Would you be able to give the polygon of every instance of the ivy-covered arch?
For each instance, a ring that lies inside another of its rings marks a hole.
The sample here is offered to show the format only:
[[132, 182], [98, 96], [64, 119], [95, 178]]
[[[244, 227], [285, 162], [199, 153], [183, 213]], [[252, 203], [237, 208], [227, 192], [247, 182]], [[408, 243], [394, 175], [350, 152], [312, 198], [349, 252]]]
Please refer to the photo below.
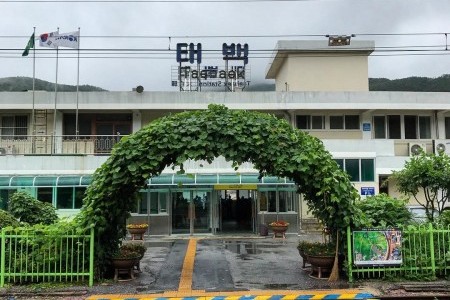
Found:
[[164, 117], [154, 121], [134, 134], [122, 139], [114, 148], [107, 162], [95, 171], [93, 181], [89, 187], [80, 218], [84, 225], [95, 224], [97, 237], [96, 246], [97, 263], [101, 266], [117, 247], [120, 240], [126, 235], [125, 222], [136, 202], [139, 189], [145, 187], [148, 179], [161, 173], [164, 168], [173, 164], [181, 167], [187, 159], [212, 161], [215, 157], [223, 156], [236, 167], [245, 162], [252, 162], [261, 174], [290, 178], [294, 180], [313, 214], [331, 229], [343, 229], [353, 221], [353, 200], [357, 198], [357, 193], [344, 172], [340, 170], [320, 140], [292, 127], [289, 123], [272, 115], [257, 112], [240, 110], [231, 110], [223, 106], [211, 105], [207, 110], [184, 112]]

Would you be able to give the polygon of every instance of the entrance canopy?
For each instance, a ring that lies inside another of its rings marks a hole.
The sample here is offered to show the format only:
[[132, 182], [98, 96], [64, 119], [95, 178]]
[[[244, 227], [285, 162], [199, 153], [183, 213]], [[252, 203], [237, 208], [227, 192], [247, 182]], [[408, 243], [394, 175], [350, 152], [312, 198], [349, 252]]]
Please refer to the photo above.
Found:
[[[177, 185], [181, 184], [196, 185], [234, 184], [261, 184], [265, 185], [270, 184], [295, 184], [292, 180], [270, 176], [258, 178], [259, 174], [255, 173], [243, 173], [239, 174], [233, 173], [222, 174], [216, 173], [208, 174], [162, 174], [148, 180], [148, 185]], [[43, 187], [66, 186], [88, 186], [92, 181], [92, 175], [74, 176], [0, 176], [0, 187]]]

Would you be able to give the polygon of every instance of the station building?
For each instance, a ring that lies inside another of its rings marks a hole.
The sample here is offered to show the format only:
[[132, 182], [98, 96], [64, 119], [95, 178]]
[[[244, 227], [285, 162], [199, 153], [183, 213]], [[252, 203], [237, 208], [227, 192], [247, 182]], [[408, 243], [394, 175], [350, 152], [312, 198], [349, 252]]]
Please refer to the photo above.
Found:
[[[402, 169], [406, 161], [420, 149], [430, 153], [443, 144], [450, 153], [450, 93], [410, 92], [370, 92], [368, 80], [368, 58], [375, 48], [374, 41], [354, 41], [349, 45], [333, 46], [324, 41], [278, 41], [266, 73], [266, 78], [275, 80], [276, 92], [226, 92], [220, 91], [184, 92], [151, 92], [139, 90], [126, 92], [59, 92], [55, 106], [55, 93], [39, 91], [15, 92], [0, 92], [0, 205], [5, 209], [9, 195], [18, 190], [26, 190], [41, 201], [52, 203], [60, 216], [73, 216], [81, 208], [84, 191], [91, 181], [93, 172], [107, 160], [113, 146], [123, 137], [137, 131], [157, 118], [182, 111], [206, 109], [210, 103], [222, 104], [231, 109], [253, 110], [273, 114], [288, 121], [291, 125], [319, 138], [341, 168], [349, 174], [352, 182], [362, 197], [383, 192], [393, 196], [399, 196], [392, 181], [383, 184], [393, 171]], [[148, 231], [150, 235], [246, 233], [259, 233], [262, 224], [281, 219], [290, 223], [288, 234], [301, 233], [312, 220], [300, 195], [296, 194], [296, 186], [289, 178], [261, 177], [250, 162], [236, 170], [221, 156], [213, 162], [188, 161], [183, 165], [187, 174], [181, 175], [169, 166], [158, 176], [150, 179], [146, 188], [141, 190], [141, 196], [129, 222], [150, 223]]]

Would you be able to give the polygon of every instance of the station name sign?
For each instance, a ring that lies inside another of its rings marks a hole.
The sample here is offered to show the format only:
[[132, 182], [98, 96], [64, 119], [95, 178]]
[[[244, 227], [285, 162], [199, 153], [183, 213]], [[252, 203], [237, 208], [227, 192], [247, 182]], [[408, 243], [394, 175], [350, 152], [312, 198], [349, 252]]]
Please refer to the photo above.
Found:
[[172, 86], [179, 86], [181, 91], [190, 90], [200, 91], [202, 87], [224, 87], [232, 91], [234, 87], [238, 87], [243, 88], [250, 84], [249, 76], [248, 59], [249, 48], [247, 44], [233, 44], [222, 43], [222, 49], [223, 61], [225, 61], [225, 66], [221, 67], [214, 65], [201, 66], [203, 49], [201, 43], [193, 44], [195, 43], [177, 43], [176, 61], [180, 64], [176, 67], [172, 67]]

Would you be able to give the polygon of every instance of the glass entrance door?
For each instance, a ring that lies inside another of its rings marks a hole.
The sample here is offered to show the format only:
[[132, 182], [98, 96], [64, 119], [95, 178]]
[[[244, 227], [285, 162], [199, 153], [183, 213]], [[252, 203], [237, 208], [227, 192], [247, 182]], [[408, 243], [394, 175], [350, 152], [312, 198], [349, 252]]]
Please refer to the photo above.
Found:
[[172, 234], [190, 234], [211, 232], [211, 191], [207, 190], [185, 190], [172, 192]]
[[220, 208], [219, 207], [220, 218], [220, 231], [228, 233], [231, 232], [255, 232], [255, 191], [251, 190], [219, 190]]

